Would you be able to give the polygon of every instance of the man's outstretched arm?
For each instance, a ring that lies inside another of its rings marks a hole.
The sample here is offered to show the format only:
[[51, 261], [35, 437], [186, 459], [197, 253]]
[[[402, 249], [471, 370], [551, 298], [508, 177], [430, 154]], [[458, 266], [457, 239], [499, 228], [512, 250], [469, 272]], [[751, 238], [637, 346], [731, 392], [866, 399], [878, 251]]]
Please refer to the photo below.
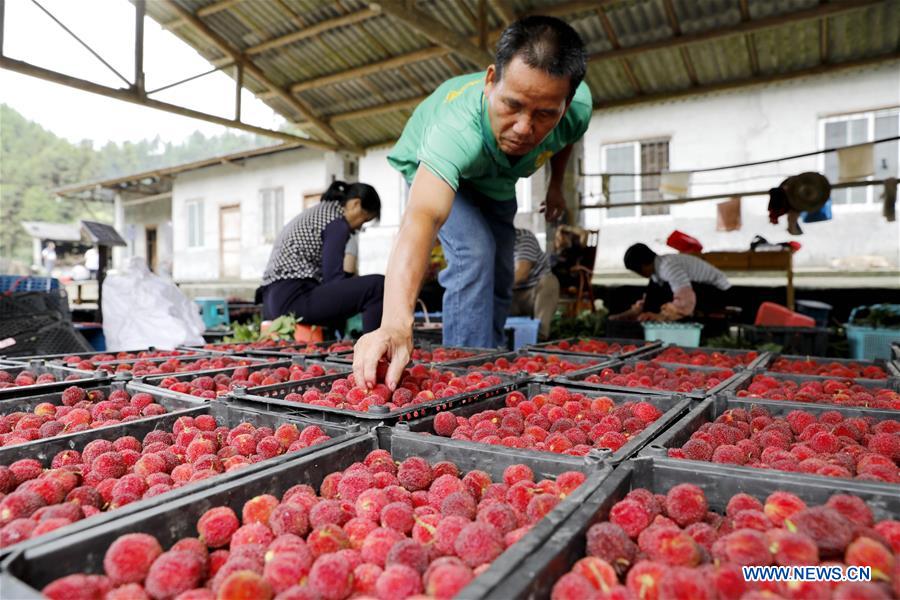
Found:
[[386, 275], [383, 316], [380, 328], [361, 337], [355, 346], [353, 368], [354, 378], [358, 385], [369, 387], [376, 385], [376, 372], [379, 361], [385, 356], [390, 362], [385, 382], [391, 390], [395, 388], [410, 357], [412, 346], [413, 313], [420, 286], [427, 268], [431, 249], [438, 231], [449, 216], [455, 193], [445, 181], [420, 165], [410, 191], [409, 202], [403, 217], [389, 260]]

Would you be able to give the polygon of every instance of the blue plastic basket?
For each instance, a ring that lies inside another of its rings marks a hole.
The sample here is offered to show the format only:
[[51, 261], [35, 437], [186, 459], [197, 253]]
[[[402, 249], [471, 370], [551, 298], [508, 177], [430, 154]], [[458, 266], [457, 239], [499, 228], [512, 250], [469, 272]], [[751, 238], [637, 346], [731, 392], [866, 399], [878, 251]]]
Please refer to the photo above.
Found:
[[[871, 327], [852, 325], [854, 319], [858, 310], [868, 307], [862, 306], [853, 309], [845, 326], [851, 359], [874, 359], [881, 358], [891, 360], [891, 343], [900, 341], [900, 328], [894, 329], [880, 329]], [[867, 308], [886, 308], [900, 314], [900, 305], [892, 304], [877, 304]]]
[[50, 277], [37, 277], [14, 275], [0, 275], [0, 292], [5, 292], [9, 291], [16, 292], [49, 291], [60, 287], [58, 279]]
[[533, 319], [526, 317], [508, 317], [505, 324], [505, 329], [513, 331], [513, 350], [517, 350], [523, 346], [537, 343], [539, 330], [541, 322], [539, 319]]
[[644, 331], [645, 341], [661, 341], [672, 344], [688, 347], [698, 347], [700, 344], [700, 335], [704, 325], [697, 323], [642, 322]]

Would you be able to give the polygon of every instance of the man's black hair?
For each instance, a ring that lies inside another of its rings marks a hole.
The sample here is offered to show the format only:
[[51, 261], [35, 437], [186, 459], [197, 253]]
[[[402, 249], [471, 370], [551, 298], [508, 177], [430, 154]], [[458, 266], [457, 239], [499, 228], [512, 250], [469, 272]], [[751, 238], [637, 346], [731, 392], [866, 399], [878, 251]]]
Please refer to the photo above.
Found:
[[512, 23], [503, 32], [498, 42], [495, 59], [496, 76], [498, 81], [502, 78], [503, 71], [515, 56], [519, 56], [529, 67], [541, 70], [555, 77], [568, 77], [570, 81], [569, 101], [573, 98], [577, 88], [584, 78], [586, 70], [586, 61], [583, 41], [577, 32], [568, 24], [557, 18], [545, 16], [529, 16]]
[[624, 263], [626, 268], [636, 273], [641, 274], [642, 267], [649, 264], [652, 264], [658, 255], [646, 245], [642, 243], [635, 243], [626, 250], [624, 257]]

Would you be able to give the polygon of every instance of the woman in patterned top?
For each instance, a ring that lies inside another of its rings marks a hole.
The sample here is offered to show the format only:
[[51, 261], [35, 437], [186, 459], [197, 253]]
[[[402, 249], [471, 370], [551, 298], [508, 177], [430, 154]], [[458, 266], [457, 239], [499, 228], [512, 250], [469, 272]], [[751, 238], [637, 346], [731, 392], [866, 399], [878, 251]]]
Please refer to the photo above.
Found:
[[335, 181], [323, 195], [319, 203], [298, 215], [287, 224], [276, 239], [258, 294], [262, 297], [264, 319], [274, 319], [281, 315], [292, 314], [305, 323], [330, 326], [339, 325], [350, 316], [363, 312], [363, 329], [367, 332], [379, 327], [382, 312], [384, 280], [383, 275], [349, 276], [343, 269], [347, 240], [366, 223], [379, 217], [381, 205], [379, 196], [373, 187], [366, 184]]

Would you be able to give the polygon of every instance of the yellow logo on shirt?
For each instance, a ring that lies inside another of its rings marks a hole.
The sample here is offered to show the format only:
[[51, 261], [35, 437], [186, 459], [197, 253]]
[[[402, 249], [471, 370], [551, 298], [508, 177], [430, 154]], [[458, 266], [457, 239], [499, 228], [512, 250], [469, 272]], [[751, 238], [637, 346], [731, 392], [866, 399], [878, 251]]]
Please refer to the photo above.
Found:
[[467, 83], [460, 88], [459, 89], [448, 92], [445, 98], [445, 103], [451, 102], [457, 98], [468, 88], [478, 84], [481, 80], [475, 80]]
[[553, 155], [552, 151], [547, 150], [542, 152], [536, 157], [535, 162], [535, 169], [540, 169]]

